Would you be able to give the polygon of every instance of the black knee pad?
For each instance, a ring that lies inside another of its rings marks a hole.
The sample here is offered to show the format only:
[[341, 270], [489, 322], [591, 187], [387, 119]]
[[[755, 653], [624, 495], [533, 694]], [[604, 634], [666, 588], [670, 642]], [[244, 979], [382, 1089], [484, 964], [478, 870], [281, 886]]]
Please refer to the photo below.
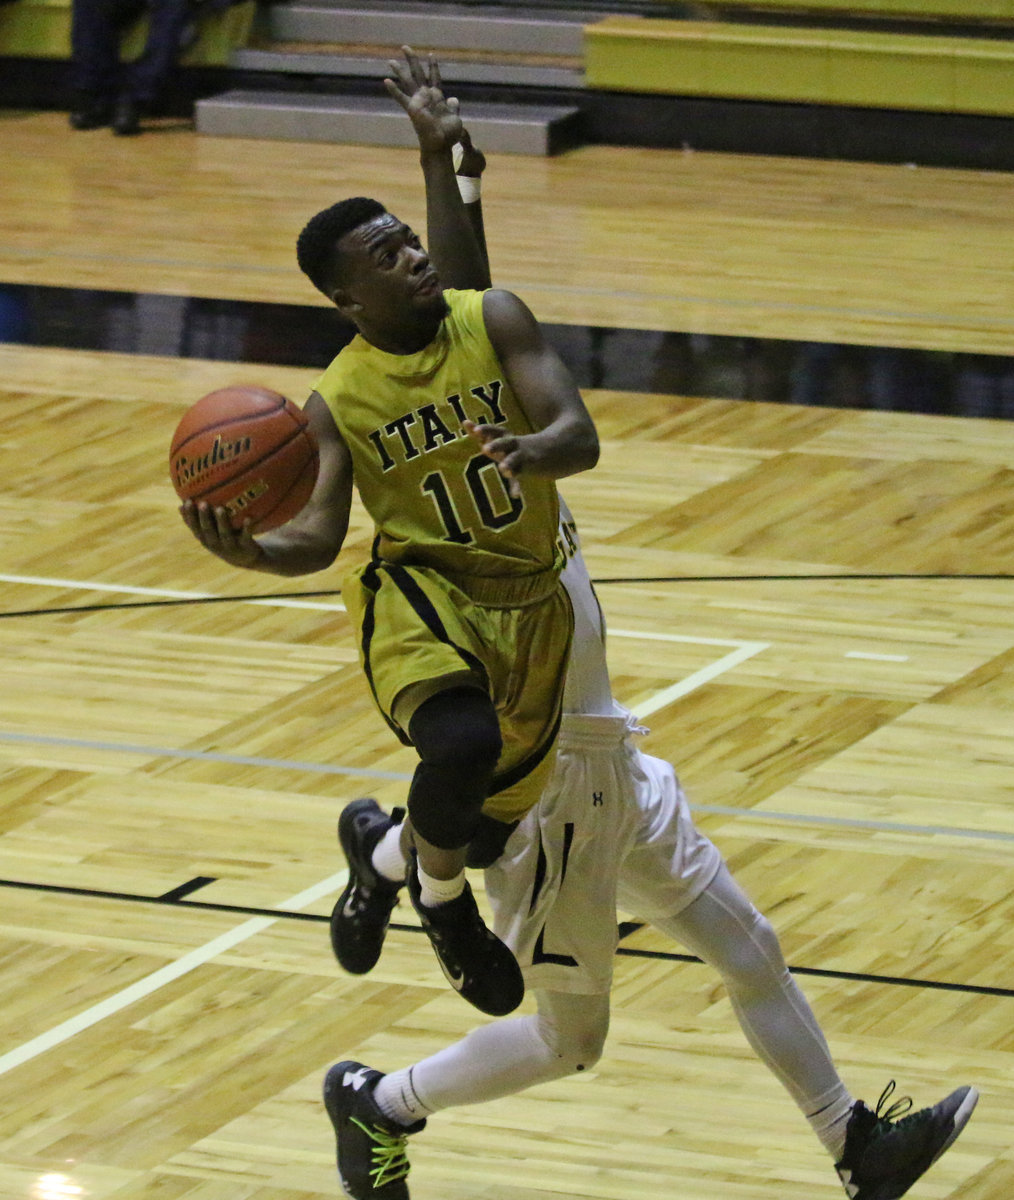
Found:
[[409, 792], [408, 809], [414, 827], [424, 840], [442, 849], [458, 849], [468, 844], [478, 826], [481, 808], [488, 795], [493, 774], [502, 749], [502, 740], [496, 711], [488, 695], [476, 688], [455, 688], [435, 695], [419, 706], [409, 722], [409, 734], [420, 758]]

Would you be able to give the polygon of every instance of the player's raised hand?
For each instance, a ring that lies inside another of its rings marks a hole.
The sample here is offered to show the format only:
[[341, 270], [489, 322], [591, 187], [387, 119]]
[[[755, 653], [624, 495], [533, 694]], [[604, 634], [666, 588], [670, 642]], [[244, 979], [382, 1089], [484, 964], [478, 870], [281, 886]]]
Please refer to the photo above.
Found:
[[402, 46], [405, 62], [389, 60], [393, 75], [384, 79], [385, 89], [403, 108], [412, 122], [423, 152], [437, 152], [451, 149], [462, 140], [463, 127], [458, 111], [458, 99], [445, 97], [438, 65], [432, 56], [428, 56], [425, 62], [409, 46]]

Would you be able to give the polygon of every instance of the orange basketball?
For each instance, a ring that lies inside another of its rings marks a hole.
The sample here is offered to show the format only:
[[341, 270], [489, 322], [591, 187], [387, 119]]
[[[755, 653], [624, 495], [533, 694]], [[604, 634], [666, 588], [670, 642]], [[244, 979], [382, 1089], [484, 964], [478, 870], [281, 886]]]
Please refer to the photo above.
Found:
[[287, 398], [271, 390], [254, 386], [233, 386], [209, 393], [188, 410], [176, 428], [170, 451], [170, 475], [180, 499], [203, 500], [213, 507], [225, 506], [236, 529], [249, 519], [254, 533], [266, 532], [290, 520], [304, 507], [314, 487], [319, 466], [318, 447], [302, 411]]

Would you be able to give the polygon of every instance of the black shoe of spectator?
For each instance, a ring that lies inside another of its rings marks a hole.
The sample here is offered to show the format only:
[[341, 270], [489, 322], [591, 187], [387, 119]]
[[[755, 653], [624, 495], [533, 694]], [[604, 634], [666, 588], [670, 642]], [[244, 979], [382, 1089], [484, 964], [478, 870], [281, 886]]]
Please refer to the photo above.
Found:
[[114, 133], [119, 136], [131, 136], [140, 133], [140, 113], [138, 104], [132, 97], [125, 95], [118, 99], [114, 108], [111, 122]]
[[109, 125], [112, 117], [113, 107], [109, 101], [103, 98], [95, 97], [83, 98], [70, 113], [69, 120], [71, 127], [77, 130], [90, 130]]

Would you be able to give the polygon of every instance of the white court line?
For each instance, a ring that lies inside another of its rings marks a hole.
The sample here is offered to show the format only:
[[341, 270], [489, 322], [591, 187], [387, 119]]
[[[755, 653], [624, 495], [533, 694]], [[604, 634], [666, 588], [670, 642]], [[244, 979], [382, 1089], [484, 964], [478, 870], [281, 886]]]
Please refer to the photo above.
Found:
[[[644, 717], [685, 695], [769, 647], [766, 643], [610, 628], [608, 632], [610, 637], [699, 645], [735, 647], [734, 652], [719, 659], [645, 701], [635, 709], [635, 716]], [[139, 595], [173, 599], [214, 599], [227, 601], [230, 597], [202, 592], [191, 592], [45, 577], [0, 574], [0, 582], [13, 583], [78, 590]], [[347, 611], [341, 602], [330, 603], [279, 598], [249, 599], [236, 599], [235, 603], [271, 607], [286, 607], [325, 611]], [[223, 761], [249, 762], [240, 758], [225, 757]], [[171, 756], [181, 757], [181, 751], [172, 751]]]
[[[271, 926], [278, 918], [259, 917], [250, 919], [114, 994], [0, 1057], [0, 1076], [42, 1054], [113, 1014], [156, 991]], [[342, 871], [274, 906], [282, 912], [298, 911], [321, 897], [339, 889], [347, 881], [347, 871]]]
[[[57, 578], [20, 575], [0, 574], [0, 582], [79, 590], [185, 600], [228, 600], [230, 597], [204, 592], [193, 592], [115, 584], [108, 584]], [[329, 603], [297, 599], [275, 598], [256, 599], [246, 598], [236, 598], [234, 603], [259, 606], [345, 612], [347, 608], [340, 602]]]
[[[737, 649], [672, 685], [656, 693], [633, 708], [635, 716], [642, 718], [646, 717], [686, 695], [769, 647], [769, 643], [753, 642], [736, 643], [730, 642], [725, 644], [737, 645]], [[716, 644], [713, 640], [701, 639], [707, 644]], [[688, 638], [679, 638], [683, 641], [693, 641]]]
[[858, 651], [848, 651], [844, 656], [848, 658], [888, 662], [905, 662], [909, 661], [909, 656]]

